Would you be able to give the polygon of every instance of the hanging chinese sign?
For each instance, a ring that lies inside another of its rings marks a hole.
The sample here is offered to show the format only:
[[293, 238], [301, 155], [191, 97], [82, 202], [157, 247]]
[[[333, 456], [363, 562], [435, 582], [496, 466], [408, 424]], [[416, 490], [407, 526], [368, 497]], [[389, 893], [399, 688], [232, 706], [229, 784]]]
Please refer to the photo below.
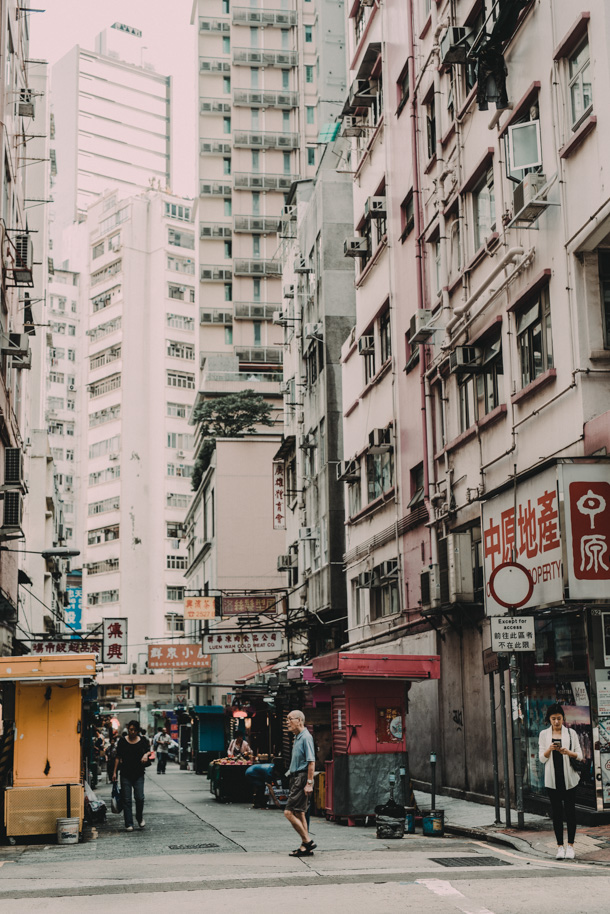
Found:
[[576, 464], [559, 466], [564, 499], [566, 534], [566, 562], [567, 580], [570, 599], [608, 599], [610, 579], [610, 467], [606, 464]]
[[280, 609], [280, 597], [273, 595], [258, 595], [241, 597], [231, 596], [223, 596], [222, 601], [222, 617], [251, 614], [258, 614]]
[[211, 656], [203, 654], [200, 644], [175, 643], [148, 645], [148, 667], [158, 669], [184, 669], [188, 668], [211, 669]]
[[122, 664], [127, 662], [127, 618], [106, 618], [102, 620], [103, 640], [102, 663], [111, 663]]
[[72, 631], [80, 631], [82, 627], [82, 587], [68, 587], [67, 592], [69, 600], [69, 605], [64, 611], [64, 615], [65, 621]]
[[274, 460], [272, 470], [273, 496], [273, 530], [286, 530], [286, 504], [285, 481], [285, 465], [283, 460]]
[[45, 655], [56, 654], [79, 653], [90, 653], [101, 654], [102, 642], [98, 640], [85, 640], [75, 639], [62, 641], [56, 640], [46, 641], [36, 641], [31, 643], [30, 650], [32, 654]]
[[219, 597], [209, 596], [201, 597], [186, 597], [184, 601], [184, 619], [197, 620], [214, 619], [218, 613], [219, 601]]
[[223, 632], [208, 635], [203, 637], [203, 650], [207, 653], [253, 653], [265, 651], [277, 651], [281, 650], [282, 640], [279, 632], [246, 632], [242, 633]]

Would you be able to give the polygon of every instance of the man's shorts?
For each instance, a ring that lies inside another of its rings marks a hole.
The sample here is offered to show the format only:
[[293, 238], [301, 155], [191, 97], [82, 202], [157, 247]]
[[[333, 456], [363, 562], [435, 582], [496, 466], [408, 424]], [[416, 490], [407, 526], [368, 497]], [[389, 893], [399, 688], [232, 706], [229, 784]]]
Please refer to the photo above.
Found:
[[307, 782], [307, 770], [300, 771], [290, 775], [289, 782], [289, 792], [285, 808], [293, 812], [306, 812], [311, 798], [311, 794], [306, 794], [304, 789]]

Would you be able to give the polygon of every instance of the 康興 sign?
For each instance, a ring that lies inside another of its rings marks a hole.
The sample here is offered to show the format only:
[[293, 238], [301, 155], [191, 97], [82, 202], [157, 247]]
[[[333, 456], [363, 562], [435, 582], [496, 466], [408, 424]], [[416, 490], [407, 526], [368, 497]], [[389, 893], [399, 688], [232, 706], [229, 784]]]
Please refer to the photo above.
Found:
[[282, 642], [281, 635], [277, 632], [221, 632], [203, 636], [203, 650], [210, 653], [250, 653], [281, 650]]
[[122, 664], [127, 662], [127, 618], [105, 618], [102, 622], [103, 640], [102, 663], [115, 663]]
[[163, 669], [188, 668], [211, 669], [211, 657], [203, 653], [199, 644], [175, 643], [148, 645], [148, 667]]
[[493, 652], [533, 651], [535, 647], [534, 617], [524, 617], [505, 616], [491, 618], [491, 648]]

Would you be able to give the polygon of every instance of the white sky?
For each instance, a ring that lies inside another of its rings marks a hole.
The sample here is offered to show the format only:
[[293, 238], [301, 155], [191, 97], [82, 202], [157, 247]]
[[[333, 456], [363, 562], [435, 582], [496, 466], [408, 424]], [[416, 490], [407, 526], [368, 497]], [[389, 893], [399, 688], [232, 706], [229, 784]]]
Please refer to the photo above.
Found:
[[185, 196], [194, 196], [196, 187], [195, 168], [197, 153], [196, 146], [197, 112], [197, 87], [196, 26], [189, 25], [193, 0], [89, 0], [37, 0], [31, 4], [33, 8], [45, 9], [44, 13], [31, 13], [30, 58], [45, 59], [52, 65], [76, 44], [88, 50], [94, 50], [94, 39], [97, 34], [117, 21], [139, 29], [143, 32], [143, 61], [152, 63], [160, 74], [171, 76], [173, 85], [172, 138], [173, 164], [173, 192]]

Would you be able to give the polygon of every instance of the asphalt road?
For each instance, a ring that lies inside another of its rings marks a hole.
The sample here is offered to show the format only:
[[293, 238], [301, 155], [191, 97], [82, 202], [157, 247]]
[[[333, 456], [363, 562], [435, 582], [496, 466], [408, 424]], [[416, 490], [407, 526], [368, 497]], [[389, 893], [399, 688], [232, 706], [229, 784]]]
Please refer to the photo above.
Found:
[[610, 868], [577, 861], [557, 861], [545, 856], [463, 838], [425, 838], [419, 835], [392, 842], [376, 840], [374, 828], [350, 828], [318, 819], [311, 820], [318, 847], [313, 858], [291, 859], [287, 852], [298, 845], [295, 834], [279, 811], [258, 812], [243, 805], [220, 805], [211, 798], [205, 778], [171, 768], [166, 776], [147, 775], [146, 829], [126, 834], [120, 817], [109, 815], [108, 824], [84, 835], [85, 841], [75, 846], [35, 843], [0, 848], [0, 911], [4, 914], [98, 914], [130, 914], [161, 909], [182, 914], [245, 910], [250, 914], [310, 914], [323, 910], [338, 914], [394, 914], [398, 912], [445, 914], [581, 914], [607, 914], [610, 895]]

